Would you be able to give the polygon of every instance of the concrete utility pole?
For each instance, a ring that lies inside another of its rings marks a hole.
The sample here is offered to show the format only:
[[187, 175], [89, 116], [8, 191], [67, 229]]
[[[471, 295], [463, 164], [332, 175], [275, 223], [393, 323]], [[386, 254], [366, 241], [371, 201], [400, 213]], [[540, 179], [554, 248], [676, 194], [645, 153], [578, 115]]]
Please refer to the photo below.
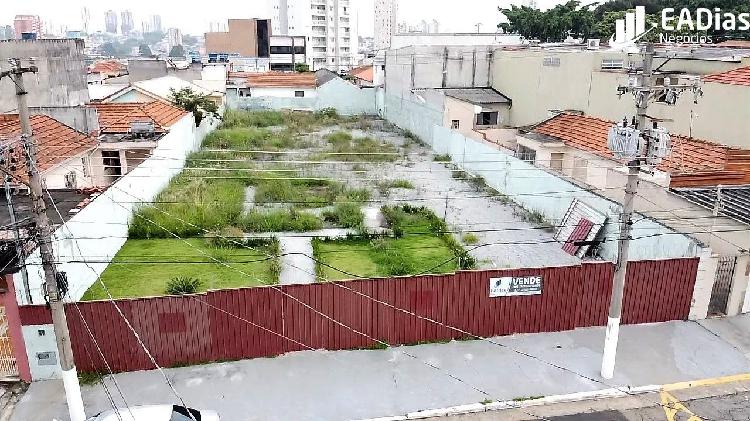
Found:
[[43, 197], [42, 178], [38, 171], [36, 160], [36, 145], [33, 140], [28, 107], [24, 85], [23, 74], [37, 71], [36, 66], [22, 67], [20, 59], [14, 59], [12, 68], [9, 74], [15, 84], [21, 130], [22, 145], [25, 151], [34, 217], [36, 225], [35, 229], [45, 277], [45, 291], [48, 297], [56, 338], [64, 388], [71, 421], [82, 421], [86, 418], [78, 379], [73, 357], [68, 326], [63, 304], [63, 297], [58, 288], [51, 237], [51, 229]]
[[[641, 152], [638, 157], [628, 163], [628, 175], [620, 222], [620, 231], [618, 241], [618, 253], [613, 282], [613, 287], [608, 316], [601, 371], [602, 378], [611, 379], [614, 375], [617, 347], [628, 258], [632, 224], [632, 215], [634, 207], [634, 198], [637, 193], [641, 161], [648, 152], [648, 146], [646, 141], [646, 150]], [[637, 99], [637, 128], [645, 134], [648, 105], [651, 93], [653, 72], [654, 44], [648, 43], [645, 48], [643, 69], [639, 79]]]

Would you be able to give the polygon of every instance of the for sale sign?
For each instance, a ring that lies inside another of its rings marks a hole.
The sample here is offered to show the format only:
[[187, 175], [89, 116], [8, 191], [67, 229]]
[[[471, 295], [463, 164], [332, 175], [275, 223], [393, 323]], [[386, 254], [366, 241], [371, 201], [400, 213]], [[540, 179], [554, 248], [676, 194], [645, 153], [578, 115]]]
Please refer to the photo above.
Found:
[[538, 295], [542, 294], [543, 281], [541, 276], [526, 276], [524, 277], [510, 277], [490, 278], [489, 283], [489, 297], [519, 296]]

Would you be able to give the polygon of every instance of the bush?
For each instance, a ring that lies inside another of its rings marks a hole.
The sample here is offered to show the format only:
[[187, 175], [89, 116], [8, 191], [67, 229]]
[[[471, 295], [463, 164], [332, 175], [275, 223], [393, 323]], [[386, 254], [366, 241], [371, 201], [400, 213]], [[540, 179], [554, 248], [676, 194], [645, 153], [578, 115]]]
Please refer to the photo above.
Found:
[[433, 159], [436, 162], [450, 162], [452, 158], [451, 155], [447, 154], [438, 154], [440, 155], [435, 155]]
[[330, 108], [324, 108], [315, 112], [313, 116], [317, 119], [339, 119], [339, 115], [336, 109], [332, 107], [328, 107]]
[[462, 241], [466, 244], [470, 245], [474, 245], [478, 243], [479, 239], [477, 235], [473, 233], [467, 233], [462, 236]]
[[244, 233], [240, 228], [233, 226], [229, 226], [216, 230], [214, 230], [206, 236], [209, 245], [214, 248], [242, 248], [244, 244]]
[[196, 278], [186, 277], [177, 277], [171, 279], [167, 284], [165, 292], [168, 295], [182, 295], [193, 294], [197, 293], [200, 289], [202, 285], [202, 281]]
[[397, 148], [393, 145], [385, 142], [381, 142], [369, 137], [353, 138], [349, 132], [337, 131], [326, 136], [325, 138], [331, 146], [331, 150], [335, 155], [325, 155], [326, 159], [351, 162], [354, 161], [394, 161], [396, 158]]
[[266, 129], [250, 127], [238, 127], [236, 128], [228, 128], [216, 130], [209, 134], [204, 141], [204, 146], [209, 148], [228, 149], [270, 149], [275, 150], [292, 148], [296, 146], [296, 139], [294, 135], [287, 131], [283, 131], [274, 133]]
[[364, 215], [358, 204], [352, 203], [341, 203], [335, 205], [333, 210], [325, 212], [323, 216], [326, 221], [338, 226], [346, 228], [356, 229], [361, 231], [364, 230]]
[[281, 232], [285, 231], [302, 232], [318, 230], [322, 228], [323, 224], [320, 218], [312, 214], [293, 210], [280, 210], [269, 212], [253, 211], [249, 213], [242, 218], [242, 226], [246, 232]]

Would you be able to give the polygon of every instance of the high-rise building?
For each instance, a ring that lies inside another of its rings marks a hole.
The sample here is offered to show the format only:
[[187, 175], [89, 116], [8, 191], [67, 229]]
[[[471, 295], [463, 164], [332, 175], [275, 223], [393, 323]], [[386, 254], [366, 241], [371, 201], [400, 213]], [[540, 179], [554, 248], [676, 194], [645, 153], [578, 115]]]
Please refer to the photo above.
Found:
[[163, 30], [161, 16], [159, 15], [152, 15], [151, 18], [151, 31], [156, 32], [162, 32]]
[[81, 10], [81, 20], [83, 31], [87, 34], [89, 30], [90, 14], [89, 10], [87, 7], [83, 7]]
[[357, 16], [355, 4], [357, 0], [271, 0], [272, 10], [272, 31], [274, 35], [290, 35], [307, 37], [307, 61], [313, 71], [324, 68], [336, 71], [346, 71], [357, 65], [356, 58], [358, 50]]
[[121, 30], [122, 34], [127, 34], [131, 32], [135, 28], [133, 18], [132, 12], [130, 10], [126, 10], [121, 12]]
[[374, 46], [375, 50], [381, 50], [390, 48], [392, 37], [397, 29], [398, 0], [375, 0], [374, 19]]
[[16, 39], [22, 39], [24, 33], [29, 34], [35, 33], [33, 34], [41, 35], [42, 29], [42, 24], [41, 20], [38, 15], [16, 15], [14, 19], [14, 34]]
[[270, 46], [271, 24], [268, 19], [228, 19], [227, 31], [217, 31], [205, 33], [205, 49], [210, 58], [212, 55], [219, 56], [239, 55], [241, 57], [261, 57], [266, 58], [270, 56]]
[[167, 38], [170, 51], [174, 47], [179, 45], [183, 45], [181, 31], [177, 28], [169, 28], [167, 31]]
[[116, 34], [118, 27], [118, 20], [117, 13], [113, 10], [109, 10], [105, 12], [105, 32]]

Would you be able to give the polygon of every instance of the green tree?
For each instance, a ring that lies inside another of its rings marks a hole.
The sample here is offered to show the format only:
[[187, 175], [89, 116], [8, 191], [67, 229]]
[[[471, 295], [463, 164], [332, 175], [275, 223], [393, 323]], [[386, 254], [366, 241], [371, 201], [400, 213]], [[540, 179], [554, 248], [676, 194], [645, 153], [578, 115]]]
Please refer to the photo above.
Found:
[[147, 44], [141, 44], [139, 47], [139, 55], [143, 57], [151, 57], [153, 56], [152, 52], [150, 48]]
[[101, 51], [103, 55], [112, 57], [113, 56], [117, 56], [117, 52], [118, 52], [117, 48], [114, 44], [113, 42], [106, 42], [100, 46]]
[[301, 72], [301, 73], [310, 71], [309, 70], [309, 65], [305, 63], [295, 63], [294, 70], [297, 72]]
[[169, 53], [169, 57], [185, 57], [185, 51], [183, 46], [181, 45], [177, 45], [173, 47], [172, 47]]
[[194, 92], [191, 88], [187, 87], [179, 90], [170, 89], [169, 100], [176, 106], [193, 114], [195, 121], [197, 127], [205, 117], [209, 115], [220, 118], [217, 104], [207, 95]]
[[543, 42], [559, 42], [570, 36], [578, 38], [586, 38], [590, 36], [595, 23], [594, 12], [587, 6], [581, 6], [581, 2], [577, 0], [572, 0], [545, 11], [526, 6], [517, 6], [513, 5], [509, 8], [499, 9], [509, 21], [497, 25], [506, 32], [519, 34], [529, 39], [538, 39]]

